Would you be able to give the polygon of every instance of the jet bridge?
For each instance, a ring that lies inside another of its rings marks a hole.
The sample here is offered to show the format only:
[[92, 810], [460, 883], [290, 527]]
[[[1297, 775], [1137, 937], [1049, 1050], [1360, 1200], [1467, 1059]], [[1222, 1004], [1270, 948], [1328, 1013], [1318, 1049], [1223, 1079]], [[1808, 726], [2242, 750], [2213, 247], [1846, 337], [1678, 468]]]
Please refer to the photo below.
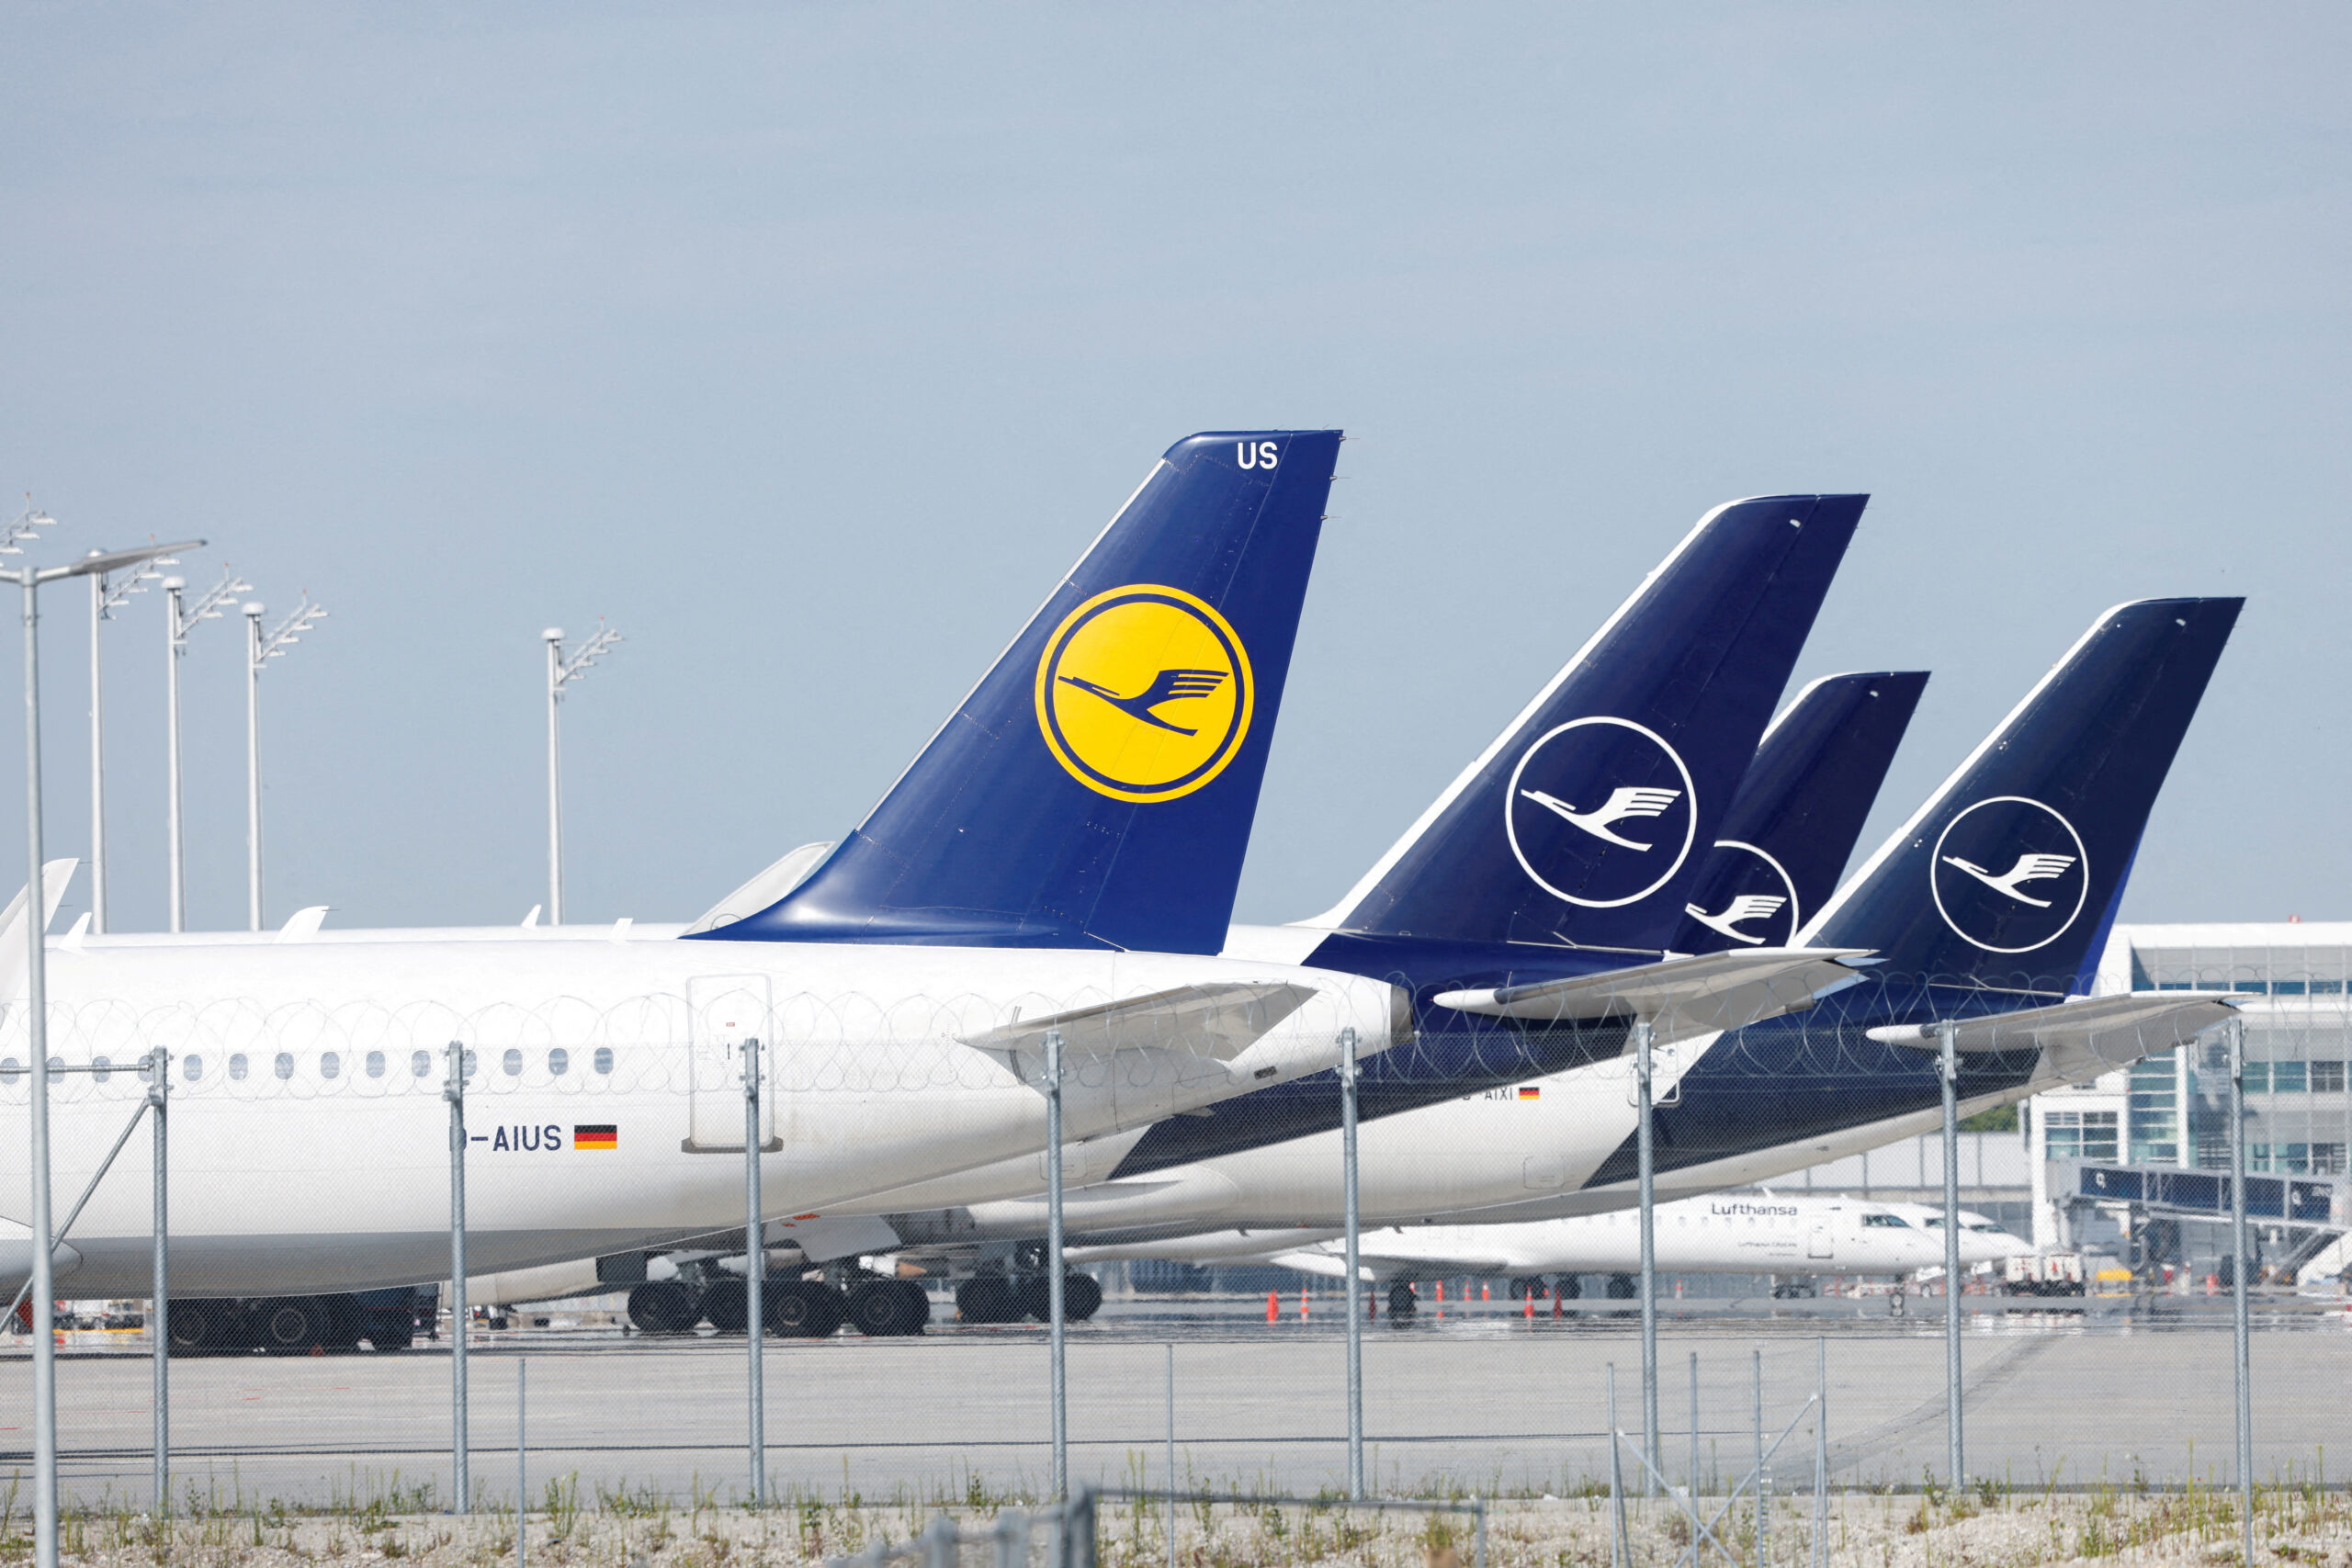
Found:
[[[2068, 1160], [2051, 1162], [2049, 1190], [2065, 1214], [2068, 1233], [2076, 1232], [2075, 1214], [2086, 1208], [2125, 1217], [2133, 1241], [2135, 1273], [2144, 1273], [2164, 1260], [2163, 1233], [2184, 1223], [2225, 1224], [2232, 1220], [2233, 1179], [2229, 1173], [2169, 1166]], [[2295, 1269], [2352, 1226], [2352, 1182], [2324, 1177], [2249, 1174], [2245, 1179], [2245, 1207], [2249, 1224], [2260, 1228], [2253, 1242], [2257, 1259], [2267, 1248], [2274, 1266]]]

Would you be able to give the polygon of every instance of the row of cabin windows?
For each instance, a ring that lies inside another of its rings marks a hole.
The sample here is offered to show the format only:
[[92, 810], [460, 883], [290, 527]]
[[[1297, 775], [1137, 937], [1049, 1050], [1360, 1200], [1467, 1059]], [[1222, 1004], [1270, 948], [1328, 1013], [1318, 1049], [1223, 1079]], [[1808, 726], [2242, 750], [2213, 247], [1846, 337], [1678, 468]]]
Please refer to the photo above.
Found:
[[[410, 1055], [409, 1070], [413, 1077], [429, 1077], [443, 1053], [417, 1050]], [[208, 1068], [205, 1056], [191, 1052], [179, 1057], [183, 1077], [190, 1083], [203, 1080]], [[549, 1076], [560, 1077], [569, 1074], [573, 1054], [557, 1046], [546, 1052], [546, 1066]], [[390, 1066], [386, 1052], [370, 1050], [360, 1061], [361, 1070], [370, 1078], [384, 1078]], [[316, 1058], [320, 1077], [332, 1080], [344, 1076], [343, 1054], [329, 1051]], [[610, 1047], [597, 1047], [589, 1057], [594, 1073], [608, 1077], [615, 1068], [615, 1051]], [[232, 1053], [225, 1061], [229, 1078], [241, 1081], [250, 1077], [251, 1060], [244, 1053]], [[520, 1077], [525, 1067], [525, 1053], [510, 1047], [503, 1053], [500, 1065], [504, 1077]], [[281, 1052], [275, 1055], [270, 1066], [277, 1078], [289, 1081], [298, 1070], [294, 1055]], [[16, 1057], [0, 1058], [0, 1085], [13, 1085], [25, 1071]], [[95, 1057], [93, 1077], [99, 1082], [107, 1081], [116, 1066], [107, 1056]], [[464, 1072], [469, 1079], [478, 1073], [478, 1054], [469, 1049], [464, 1053]], [[144, 1074], [136, 1062], [123, 1065], [119, 1070]], [[52, 1070], [65, 1066], [62, 1057], [50, 1057]]]

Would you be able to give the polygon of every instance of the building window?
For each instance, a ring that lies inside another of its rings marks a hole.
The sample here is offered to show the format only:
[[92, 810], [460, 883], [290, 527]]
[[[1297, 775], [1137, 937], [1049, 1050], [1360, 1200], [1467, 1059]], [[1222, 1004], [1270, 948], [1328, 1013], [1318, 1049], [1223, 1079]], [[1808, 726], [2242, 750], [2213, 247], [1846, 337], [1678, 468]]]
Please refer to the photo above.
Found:
[[2248, 1062], [2244, 1065], [2244, 1093], [2266, 1093], [2270, 1091], [2270, 1064]]
[[2119, 1153], [2119, 1113], [2111, 1111], [2077, 1111], [2052, 1110], [2044, 1112], [2046, 1158], [2054, 1159], [2116, 1160]]
[[2253, 1171], [2291, 1175], [2311, 1173], [2312, 1145], [2302, 1143], [2248, 1145], [2248, 1166]]
[[2346, 1088], [2345, 1062], [2340, 1059], [2314, 1059], [2308, 1064], [2310, 1090], [2313, 1093], [2343, 1093]]
[[2314, 1143], [2310, 1145], [2311, 1156], [2311, 1173], [2314, 1175], [2340, 1176], [2346, 1173], [2346, 1145], [2340, 1142]]
[[2306, 1064], [2299, 1061], [2280, 1061], [2270, 1064], [2270, 1091], [2274, 1094], [2300, 1094], [2307, 1091]]

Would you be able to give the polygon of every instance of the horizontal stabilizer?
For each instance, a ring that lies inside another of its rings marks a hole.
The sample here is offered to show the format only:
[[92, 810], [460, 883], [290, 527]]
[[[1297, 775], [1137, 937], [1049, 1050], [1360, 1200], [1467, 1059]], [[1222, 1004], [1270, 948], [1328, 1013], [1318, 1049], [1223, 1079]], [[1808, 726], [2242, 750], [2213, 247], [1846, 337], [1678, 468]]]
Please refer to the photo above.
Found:
[[1805, 1008], [1823, 990], [1855, 978], [1849, 961], [1866, 956], [1865, 950], [1775, 948], [1679, 957], [1624, 969], [1521, 986], [1446, 992], [1433, 998], [1437, 1006], [1471, 1013], [1550, 1022], [1624, 1018], [1650, 1021], [1660, 1042], [1740, 1026]]
[[[2060, 1060], [2083, 1062], [2088, 1070], [2066, 1073], [2074, 1079], [2127, 1065], [2145, 1055], [2173, 1050], [2235, 1013], [2235, 1002], [2230, 992], [2142, 992], [2092, 998], [1964, 1020], [1956, 1030], [1955, 1050], [1966, 1054], [2017, 1052], [2041, 1049]], [[1938, 1025], [1907, 1023], [1872, 1028], [1867, 1032], [1873, 1041], [1929, 1051], [1941, 1049]]]
[[[0, 997], [14, 997], [27, 983], [27, 955], [25, 925], [26, 891], [22, 888], [0, 914]], [[71, 858], [45, 862], [42, 869], [43, 911], [41, 930], [47, 931], [80, 863]]]
[[1314, 987], [1285, 982], [1247, 981], [1180, 987], [1129, 999], [1036, 1017], [966, 1038], [966, 1044], [1002, 1058], [1025, 1083], [1042, 1080], [1046, 1033], [1059, 1031], [1066, 1062], [1080, 1057], [1106, 1057], [1121, 1050], [1157, 1049], [1183, 1051], [1221, 1061], [1231, 1061], [1304, 1005], [1314, 994]]

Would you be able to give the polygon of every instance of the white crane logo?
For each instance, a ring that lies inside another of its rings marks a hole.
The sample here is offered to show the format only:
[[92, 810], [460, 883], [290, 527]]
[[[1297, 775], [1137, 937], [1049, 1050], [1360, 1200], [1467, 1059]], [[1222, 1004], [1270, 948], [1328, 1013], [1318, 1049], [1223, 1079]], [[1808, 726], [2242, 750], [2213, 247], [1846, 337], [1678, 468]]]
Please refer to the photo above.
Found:
[[1942, 861], [2011, 898], [2040, 908], [2051, 908], [2052, 900], [2037, 898], [2021, 890], [2020, 884], [2061, 877], [2075, 862], [2075, 856], [2030, 852], [2020, 854], [2008, 872], [1997, 876], [1984, 868], [1959, 856], [1944, 856]]
[[1543, 891], [1566, 903], [1589, 908], [1611, 908], [1636, 903], [1662, 889], [1685, 866], [1696, 837], [1697, 804], [1690, 772], [1672, 746], [1658, 733], [1632, 720], [1595, 715], [1554, 727], [1526, 747], [1510, 775], [1502, 801], [1506, 839], [1521, 869]]
[[1759, 946], [1765, 940], [1763, 936], [1746, 933], [1736, 928], [1748, 920], [1769, 919], [1789, 904], [1788, 898], [1770, 895], [1747, 894], [1735, 897], [1727, 908], [1720, 914], [1710, 914], [1696, 905], [1686, 905], [1686, 914], [1719, 934], [1737, 942]]
[[1613, 830], [1612, 824], [1630, 818], [1661, 817], [1681, 795], [1679, 790], [1628, 786], [1615, 789], [1599, 809], [1587, 813], [1578, 813], [1567, 803], [1541, 790], [1521, 790], [1521, 796], [1551, 811], [1576, 827], [1608, 842], [1634, 851], [1645, 852], [1654, 846], [1623, 837]]
[[2080, 834], [2063, 814], [2044, 803], [2025, 796], [1999, 795], [1978, 800], [1955, 815], [1935, 840], [1928, 863], [1930, 891], [1937, 910], [1952, 931], [1972, 945], [1989, 953], [2011, 954], [2033, 952], [2054, 942], [2075, 923], [2086, 904], [2089, 889], [2087, 853]]

